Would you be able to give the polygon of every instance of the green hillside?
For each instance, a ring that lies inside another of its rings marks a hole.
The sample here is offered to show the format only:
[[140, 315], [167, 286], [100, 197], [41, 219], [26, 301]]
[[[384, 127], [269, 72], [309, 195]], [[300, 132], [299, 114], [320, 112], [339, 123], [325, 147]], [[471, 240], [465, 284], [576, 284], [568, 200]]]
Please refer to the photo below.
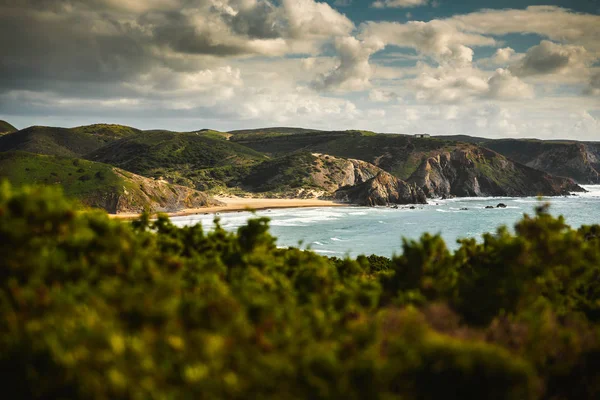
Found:
[[442, 149], [453, 143], [435, 139], [420, 139], [405, 135], [381, 134], [374, 134], [370, 132], [352, 131], [332, 131], [330, 132], [314, 132], [283, 136], [264, 137], [256, 136], [234, 137], [230, 139], [264, 153], [280, 155], [301, 150], [321, 153], [341, 157], [359, 159], [373, 164], [391, 173], [401, 179], [407, 179], [416, 169], [424, 157], [432, 151]]
[[213, 133], [204, 134], [196, 133], [177, 133], [162, 131], [153, 131], [131, 136], [114, 142], [86, 156], [90, 160], [102, 162], [148, 177], [162, 177], [177, 183], [197, 188], [197, 182], [201, 180], [204, 169], [219, 167], [240, 167], [255, 164], [268, 158], [264, 155], [242, 145], [218, 138], [213, 137]]
[[489, 140], [482, 143], [482, 145], [518, 162], [554, 175], [569, 177], [581, 183], [600, 183], [600, 143], [567, 141], [549, 141], [518, 139], [503, 139], [501, 140]]
[[2, 135], [10, 133], [17, 131], [17, 129], [6, 121], [0, 120], [0, 135]]
[[70, 131], [78, 133], [83, 133], [92, 135], [100, 137], [108, 140], [121, 138], [141, 133], [141, 130], [130, 127], [121, 125], [113, 124], [94, 124], [92, 125], [82, 126], [69, 129]]
[[31, 127], [0, 137], [0, 152], [18, 150], [41, 154], [78, 157], [98, 149], [111, 142], [125, 136], [140, 132], [132, 128], [116, 125], [98, 124], [73, 128], [62, 128], [38, 126]]
[[105, 209], [111, 213], [124, 212], [140, 212], [145, 209], [158, 210], [174, 210], [185, 207], [187, 202], [190, 206], [201, 206], [210, 204], [209, 199], [203, 194], [190, 189], [153, 181], [115, 168], [110, 165], [68, 157], [43, 155], [24, 152], [2, 152], [0, 156], [0, 180], [6, 179], [16, 186], [37, 184], [61, 187], [66, 196], [79, 200], [87, 206]]

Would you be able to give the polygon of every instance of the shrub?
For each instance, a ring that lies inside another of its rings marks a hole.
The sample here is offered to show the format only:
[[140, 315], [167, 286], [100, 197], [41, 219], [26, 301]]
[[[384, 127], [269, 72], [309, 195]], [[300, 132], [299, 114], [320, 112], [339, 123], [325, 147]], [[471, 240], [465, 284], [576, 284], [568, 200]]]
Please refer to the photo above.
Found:
[[[188, 398], [433, 399], [444, 398], [527, 399], [598, 398], [599, 325], [597, 268], [600, 264], [600, 241], [596, 240], [597, 226], [573, 230], [544, 212], [522, 219], [513, 236], [504, 229], [478, 243], [467, 239], [455, 253], [449, 252], [440, 237], [426, 235], [419, 241], [404, 241], [403, 254], [392, 259], [375, 256], [333, 260], [296, 248], [278, 249], [268, 230], [268, 219], [253, 219], [233, 234], [224, 230], [217, 219], [211, 232], [201, 226], [175, 227], [165, 215], [152, 220], [147, 213], [131, 224], [109, 219], [104, 212], [80, 210], [53, 188], [12, 188], [5, 182], [0, 189], [0, 381], [15, 398]], [[448, 323], [431, 319], [448, 318]]]

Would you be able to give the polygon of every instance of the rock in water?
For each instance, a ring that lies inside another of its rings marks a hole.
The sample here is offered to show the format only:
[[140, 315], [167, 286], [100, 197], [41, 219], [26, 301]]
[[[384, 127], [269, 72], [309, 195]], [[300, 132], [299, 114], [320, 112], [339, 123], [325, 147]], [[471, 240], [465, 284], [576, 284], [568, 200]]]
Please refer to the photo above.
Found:
[[500, 208], [505, 208], [507, 207], [506, 204], [502, 203], [500, 203], [495, 207]]
[[494, 209], [494, 206], [489, 205], [484, 208], [488, 209]]

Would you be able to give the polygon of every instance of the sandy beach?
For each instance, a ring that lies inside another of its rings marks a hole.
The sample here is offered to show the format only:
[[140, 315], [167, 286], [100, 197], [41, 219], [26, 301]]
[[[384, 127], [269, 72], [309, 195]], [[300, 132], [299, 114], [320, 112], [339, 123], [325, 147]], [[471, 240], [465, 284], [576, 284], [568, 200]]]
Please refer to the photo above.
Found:
[[[347, 206], [350, 204], [325, 200], [311, 199], [278, 199], [256, 198], [222, 197], [214, 197], [225, 205], [179, 210], [181, 211], [173, 212], [164, 213], [172, 217], [177, 216], [185, 216], [197, 214], [227, 212], [232, 212], [249, 210], [258, 210], [288, 208], [319, 207], [332, 207]], [[119, 214], [110, 214], [111, 217], [122, 219], [134, 219], [140, 215], [136, 213], [121, 213]]]

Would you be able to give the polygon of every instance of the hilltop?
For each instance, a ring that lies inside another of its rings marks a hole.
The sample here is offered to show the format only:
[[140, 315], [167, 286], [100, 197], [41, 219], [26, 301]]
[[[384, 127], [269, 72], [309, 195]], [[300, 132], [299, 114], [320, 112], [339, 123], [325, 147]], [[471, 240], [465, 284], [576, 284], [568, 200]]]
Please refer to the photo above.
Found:
[[336, 131], [334, 132], [313, 132], [288, 136], [253, 137], [249, 135], [239, 140], [232, 136], [231, 140], [271, 155], [279, 155], [297, 151], [312, 151], [340, 157], [355, 158], [372, 164], [400, 179], [409, 183], [414, 183], [430, 197], [449, 196], [513, 196], [558, 195], [583, 190], [569, 179], [557, 178], [515, 162], [497, 153], [478, 145], [431, 138], [417, 138], [405, 135], [377, 134], [354, 131]]
[[221, 138], [215, 138], [212, 132], [205, 134], [197, 133], [179, 133], [164, 131], [152, 131], [130, 136], [113, 142], [85, 156], [89, 160], [107, 163], [132, 172], [151, 177], [161, 177], [170, 181], [193, 187], [201, 187], [202, 169], [230, 166], [235, 167], [252, 165], [268, 159], [268, 157], [249, 148]]
[[0, 135], [2, 135], [10, 133], [17, 131], [17, 129], [13, 126], [7, 122], [3, 120], [0, 120]]
[[570, 177], [578, 182], [600, 184], [600, 142], [550, 141], [515, 139], [503, 139], [501, 140], [489, 140], [482, 143], [482, 145], [528, 166], [554, 175]]
[[177, 211], [184, 208], [194, 208], [219, 204], [214, 200], [202, 193], [189, 188], [153, 180], [104, 164], [69, 157], [42, 155], [24, 152], [2, 152], [0, 156], [0, 179], [5, 178], [16, 186], [39, 184], [61, 187], [66, 195], [77, 199], [87, 206], [105, 209], [108, 213], [138, 213], [145, 210], [154, 211]]
[[72, 128], [63, 128], [40, 126], [33, 126], [0, 137], [0, 151], [23, 151], [40, 154], [79, 157], [98, 149], [115, 140], [142, 131], [119, 125], [98, 124]]

